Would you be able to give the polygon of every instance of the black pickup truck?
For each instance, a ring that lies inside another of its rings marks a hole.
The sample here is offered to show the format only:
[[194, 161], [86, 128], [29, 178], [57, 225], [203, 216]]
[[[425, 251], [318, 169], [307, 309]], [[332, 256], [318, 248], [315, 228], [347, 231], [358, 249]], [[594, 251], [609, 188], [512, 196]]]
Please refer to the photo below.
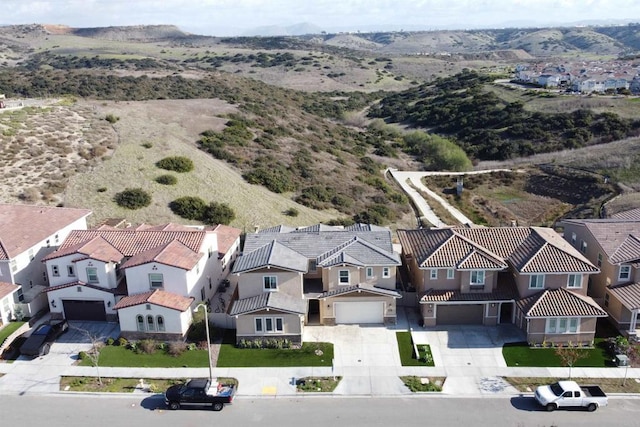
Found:
[[170, 409], [174, 410], [178, 409], [182, 406], [209, 406], [215, 411], [219, 411], [223, 409], [224, 405], [232, 403], [236, 389], [235, 385], [224, 385], [205, 378], [203, 379], [194, 379], [190, 380], [185, 384], [180, 384], [169, 387], [165, 393], [165, 402]]

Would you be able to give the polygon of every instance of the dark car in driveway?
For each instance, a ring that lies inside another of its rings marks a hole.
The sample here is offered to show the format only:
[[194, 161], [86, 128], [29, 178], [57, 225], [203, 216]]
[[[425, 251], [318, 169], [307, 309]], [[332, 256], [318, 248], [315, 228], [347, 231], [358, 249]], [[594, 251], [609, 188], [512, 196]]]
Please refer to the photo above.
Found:
[[232, 402], [236, 390], [235, 385], [226, 385], [203, 378], [204, 379], [193, 379], [184, 384], [180, 384], [172, 386], [165, 391], [165, 402], [170, 409], [175, 410], [181, 407], [187, 407], [206, 406], [210, 407], [215, 411], [219, 411], [223, 409], [224, 405]]
[[25, 341], [20, 348], [20, 354], [25, 356], [32, 357], [42, 356], [49, 353], [52, 343], [59, 337], [69, 329], [69, 323], [65, 320], [60, 320], [58, 321], [51, 321], [38, 326]]

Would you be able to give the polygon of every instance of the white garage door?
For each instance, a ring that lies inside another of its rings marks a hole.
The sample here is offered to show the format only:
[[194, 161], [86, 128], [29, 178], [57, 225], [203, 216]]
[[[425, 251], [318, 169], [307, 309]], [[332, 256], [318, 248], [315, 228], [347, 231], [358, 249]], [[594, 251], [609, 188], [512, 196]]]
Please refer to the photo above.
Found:
[[383, 303], [375, 301], [369, 302], [335, 302], [336, 318], [336, 324], [350, 324], [373, 323], [383, 323]]

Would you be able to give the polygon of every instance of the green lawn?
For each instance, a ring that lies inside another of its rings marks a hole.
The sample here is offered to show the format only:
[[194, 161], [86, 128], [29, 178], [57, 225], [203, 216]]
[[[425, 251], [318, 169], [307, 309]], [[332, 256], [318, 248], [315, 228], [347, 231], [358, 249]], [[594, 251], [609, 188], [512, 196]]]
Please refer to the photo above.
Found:
[[21, 321], [19, 322], [11, 322], [7, 324], [1, 329], [0, 330], [0, 345], [14, 332], [24, 324], [25, 322]]
[[431, 355], [430, 347], [427, 345], [418, 345], [418, 349], [420, 353], [420, 358], [416, 358], [415, 355], [410, 332], [396, 332], [396, 337], [402, 366], [434, 366], [433, 359]]
[[[507, 366], [540, 367], [560, 367], [564, 366], [556, 353], [554, 348], [532, 348], [525, 342], [508, 343], [503, 346], [502, 352]], [[590, 349], [585, 349], [586, 357], [578, 360], [574, 365], [576, 367], [612, 367], [615, 366], [603, 345], [604, 339], [600, 338], [596, 338], [594, 348]]]
[[[205, 350], [187, 350], [179, 356], [172, 356], [164, 352], [159, 350], [153, 354], [136, 353], [122, 346], [105, 346], [100, 351], [99, 366], [106, 367], [207, 367], [208, 352]], [[78, 363], [82, 366], [93, 366], [90, 359], [86, 358]]]
[[331, 366], [334, 354], [333, 349], [333, 344], [329, 343], [303, 343], [302, 348], [298, 349], [250, 349], [246, 348], [242, 349], [236, 347], [234, 343], [230, 342], [224, 342], [221, 346], [217, 364], [218, 367], [278, 367], [301, 366]]

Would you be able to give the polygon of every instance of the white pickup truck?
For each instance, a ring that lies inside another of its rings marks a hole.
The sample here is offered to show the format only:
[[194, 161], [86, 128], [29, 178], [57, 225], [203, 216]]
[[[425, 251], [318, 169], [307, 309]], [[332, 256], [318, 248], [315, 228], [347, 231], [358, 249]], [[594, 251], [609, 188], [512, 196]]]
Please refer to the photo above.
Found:
[[535, 392], [535, 398], [539, 404], [546, 408], [547, 411], [552, 411], [559, 408], [566, 407], [584, 407], [591, 411], [595, 411], [598, 407], [608, 405], [608, 399], [603, 390], [598, 385], [580, 386], [575, 381], [560, 381], [553, 384], [544, 386], [539, 386]]

